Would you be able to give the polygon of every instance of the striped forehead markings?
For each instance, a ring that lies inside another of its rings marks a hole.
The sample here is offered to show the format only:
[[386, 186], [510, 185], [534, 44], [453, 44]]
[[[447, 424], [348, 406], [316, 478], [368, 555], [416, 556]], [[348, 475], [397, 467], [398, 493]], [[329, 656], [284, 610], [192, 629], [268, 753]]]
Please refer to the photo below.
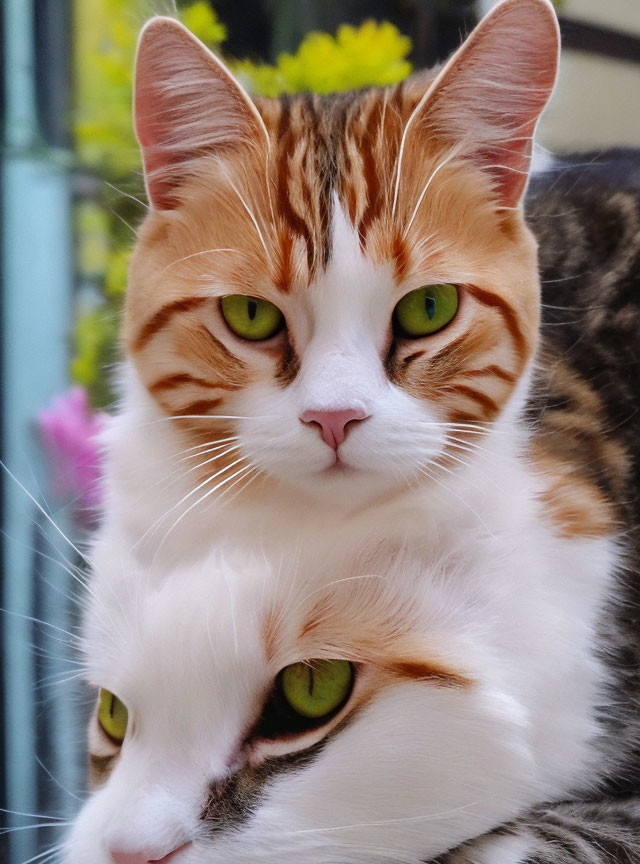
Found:
[[[306, 247], [308, 270], [312, 273], [315, 256], [315, 247], [312, 229], [308, 225], [303, 216], [296, 211], [290, 199], [289, 192], [289, 185], [291, 176], [289, 160], [295, 139], [295, 135], [302, 133], [302, 123], [296, 130], [292, 122], [291, 99], [286, 96], [282, 98], [280, 118], [277, 131], [277, 143], [280, 149], [276, 171], [279, 212], [293, 233], [301, 237], [305, 243]], [[307, 147], [312, 146], [314, 142], [307, 137]], [[303, 183], [305, 178], [299, 178]]]
[[[402, 88], [396, 88], [390, 101], [386, 92], [381, 95], [370, 91], [357, 97], [343, 96], [320, 97], [310, 94], [294, 97], [284, 95], [280, 101], [280, 115], [275, 131], [276, 158], [275, 173], [279, 214], [292, 234], [305, 243], [308, 272], [311, 277], [318, 264], [326, 267], [331, 253], [331, 222], [333, 191], [337, 188], [364, 247], [369, 227], [380, 213], [385, 201], [380, 173], [382, 167], [376, 149], [383, 123], [387, 125], [387, 114], [397, 123], [401, 114]], [[281, 290], [290, 291], [292, 258], [290, 235], [280, 236], [280, 272], [276, 281]], [[300, 145], [305, 148], [297, 170], [292, 172], [291, 156]], [[305, 213], [292, 202], [293, 191], [304, 204]], [[357, 213], [362, 214], [356, 226]]]

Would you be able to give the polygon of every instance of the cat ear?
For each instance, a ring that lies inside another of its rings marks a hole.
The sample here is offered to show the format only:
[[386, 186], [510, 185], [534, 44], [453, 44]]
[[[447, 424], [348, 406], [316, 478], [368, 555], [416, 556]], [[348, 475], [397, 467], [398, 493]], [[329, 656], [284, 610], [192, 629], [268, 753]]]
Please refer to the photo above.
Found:
[[559, 60], [559, 30], [556, 15], [549, 0], [505, 0], [486, 17], [442, 69], [413, 113], [407, 125], [408, 130], [414, 123], [429, 135], [458, 146], [462, 155], [467, 155], [492, 176], [500, 206], [517, 207], [526, 186], [532, 150], [532, 138], [537, 122], [553, 91]]
[[141, 32], [136, 55], [134, 98], [135, 130], [142, 152], [147, 190], [151, 205], [157, 209], [170, 209], [176, 205], [175, 189], [188, 173], [192, 161], [205, 153], [226, 152], [257, 141], [268, 144], [268, 135], [262, 119], [251, 99], [218, 58], [175, 19], [164, 17], [157, 17], [150, 20]]

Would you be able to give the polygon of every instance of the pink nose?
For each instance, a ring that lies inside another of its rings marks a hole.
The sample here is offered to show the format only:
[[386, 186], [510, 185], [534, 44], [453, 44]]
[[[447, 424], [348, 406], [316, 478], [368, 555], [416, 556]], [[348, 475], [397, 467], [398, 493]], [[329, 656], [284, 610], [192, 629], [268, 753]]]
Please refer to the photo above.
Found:
[[320, 427], [321, 436], [325, 443], [336, 450], [343, 443], [346, 437], [348, 424], [366, 419], [368, 415], [365, 411], [359, 408], [349, 408], [338, 411], [317, 411], [309, 410], [304, 412], [300, 419], [306, 423], [314, 423]]
[[[114, 864], [167, 864], [173, 860], [181, 850], [185, 849], [191, 844], [187, 843], [165, 854], [155, 849], [150, 849], [135, 851], [123, 851], [111, 850], [111, 854]], [[175, 863], [178, 864], [177, 857]]]

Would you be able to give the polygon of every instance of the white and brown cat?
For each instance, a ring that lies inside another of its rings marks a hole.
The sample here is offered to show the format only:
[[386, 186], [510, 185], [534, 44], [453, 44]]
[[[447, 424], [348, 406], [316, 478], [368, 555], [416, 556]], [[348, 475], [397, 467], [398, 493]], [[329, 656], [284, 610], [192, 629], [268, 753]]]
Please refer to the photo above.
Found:
[[[490, 14], [444, 67], [387, 90], [252, 101], [218, 60], [174, 20], [154, 18], [142, 33], [137, 62], [135, 113], [151, 208], [140, 234], [131, 269], [125, 326], [127, 353], [123, 405], [108, 434], [108, 508], [93, 553], [95, 569], [84, 629], [87, 678], [101, 688], [90, 729], [94, 790], [66, 844], [66, 864], [138, 864], [170, 860], [176, 864], [420, 862], [448, 852], [466, 863], [639, 861], [637, 586], [619, 573], [637, 565], [637, 440], [640, 208], [631, 170], [614, 179], [604, 170], [569, 169], [535, 180], [523, 210], [534, 128], [555, 83], [558, 49], [557, 20], [547, 0], [506, 0]], [[540, 340], [541, 267], [548, 327]]]

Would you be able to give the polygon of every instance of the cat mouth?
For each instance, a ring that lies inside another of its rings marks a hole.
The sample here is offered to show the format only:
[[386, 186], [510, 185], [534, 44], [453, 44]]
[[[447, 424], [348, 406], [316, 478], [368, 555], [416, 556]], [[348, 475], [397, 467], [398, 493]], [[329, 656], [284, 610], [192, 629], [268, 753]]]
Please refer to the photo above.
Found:
[[351, 473], [356, 469], [341, 460], [339, 455], [336, 453], [334, 462], [322, 472], [332, 476], [343, 475]]

